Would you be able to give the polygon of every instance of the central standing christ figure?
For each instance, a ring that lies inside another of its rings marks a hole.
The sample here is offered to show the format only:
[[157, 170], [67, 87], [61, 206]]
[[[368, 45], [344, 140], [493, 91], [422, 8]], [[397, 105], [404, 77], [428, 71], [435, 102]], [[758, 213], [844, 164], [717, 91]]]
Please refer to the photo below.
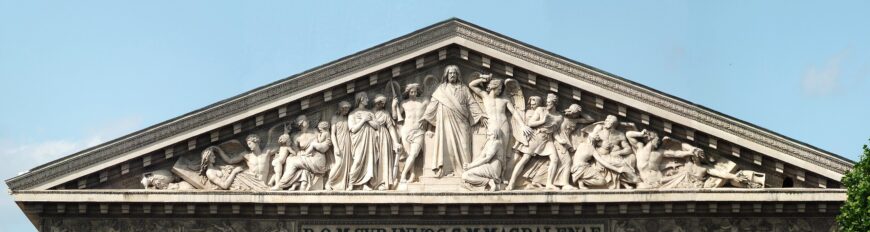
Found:
[[454, 175], [458, 176], [462, 174], [464, 164], [468, 164], [472, 160], [471, 143], [471, 126], [479, 122], [483, 115], [469, 88], [460, 81], [460, 71], [457, 65], [449, 65], [445, 69], [442, 79], [443, 81], [432, 94], [431, 99], [421, 120], [425, 120], [435, 127], [435, 138], [434, 149], [431, 154], [434, 160], [429, 167], [440, 177], [444, 174], [443, 166], [445, 156], [450, 158]]

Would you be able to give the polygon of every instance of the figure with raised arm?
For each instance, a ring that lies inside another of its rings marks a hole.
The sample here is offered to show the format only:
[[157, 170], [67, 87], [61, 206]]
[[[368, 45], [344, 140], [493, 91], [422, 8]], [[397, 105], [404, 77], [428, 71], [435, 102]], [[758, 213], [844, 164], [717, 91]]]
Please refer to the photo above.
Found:
[[547, 95], [546, 103], [545, 107], [539, 107], [533, 112], [534, 116], [530, 120], [527, 125], [532, 128], [533, 134], [527, 145], [521, 146], [518, 150], [523, 154], [515, 166], [506, 190], [512, 190], [518, 177], [523, 171], [526, 164], [532, 156], [539, 156], [548, 157], [549, 161], [546, 188], [549, 189], [559, 189], [554, 183], [557, 169], [559, 165], [559, 160], [555, 145], [555, 136], [560, 128], [563, 118], [563, 116], [556, 110], [558, 97], [552, 93]]
[[[526, 136], [532, 134], [532, 130], [525, 125], [525, 121], [523, 117], [524, 112], [519, 111], [514, 106], [512, 99], [503, 96], [505, 82], [506, 80], [498, 78], [493, 78], [492, 74], [482, 75], [468, 84], [473, 93], [482, 99], [483, 112], [486, 114], [485, 123], [487, 131], [499, 131], [501, 138], [508, 138], [514, 134], [511, 127], [512, 122], [518, 125], [513, 125], [523, 131], [520, 133], [516, 133], [518, 137], [517, 140], [526, 140]], [[506, 146], [501, 153], [506, 153], [509, 147]], [[509, 119], [508, 113], [512, 114]], [[510, 145], [505, 142], [504, 145]], [[486, 86], [484, 90], [483, 84]], [[520, 97], [519, 101], [523, 101]]]

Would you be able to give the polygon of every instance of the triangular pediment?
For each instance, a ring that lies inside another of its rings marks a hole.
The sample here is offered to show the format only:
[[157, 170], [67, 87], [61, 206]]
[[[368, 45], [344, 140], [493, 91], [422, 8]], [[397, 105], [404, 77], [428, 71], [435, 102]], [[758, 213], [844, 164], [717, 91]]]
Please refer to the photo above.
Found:
[[[209, 188], [195, 167], [203, 150], [214, 146], [244, 154], [246, 137], [251, 134], [261, 135], [263, 148], [270, 148], [286, 124], [292, 122], [300, 115], [306, 115], [313, 127], [318, 121], [330, 121], [340, 101], [353, 102], [355, 93], [366, 92], [371, 98], [380, 93], [391, 98], [412, 83], [422, 84], [423, 97], [431, 97], [433, 91], [443, 80], [446, 66], [458, 66], [464, 87], [481, 75], [492, 73], [495, 78], [512, 80], [513, 87], [519, 87], [525, 97], [536, 96], [543, 98], [552, 93], [560, 99], [557, 108], [560, 112], [574, 104], [579, 105], [584, 113], [598, 122], [613, 114], [620, 122], [632, 123], [631, 131], [647, 130], [700, 150], [718, 160], [707, 165], [724, 165], [730, 174], [742, 170], [763, 174], [766, 187], [840, 188], [839, 180], [852, 165], [851, 161], [825, 151], [608, 73], [520, 42], [457, 19], [450, 19], [361, 52], [287, 78], [114, 140], [40, 166], [6, 181], [11, 190], [96, 189], [126, 189], [143, 188], [140, 183], [143, 174], [169, 170], [196, 188]], [[479, 157], [485, 145], [487, 131], [471, 125], [473, 158]], [[431, 175], [426, 169], [434, 161], [422, 159], [416, 168], [421, 179]], [[442, 180], [431, 180], [431, 186], [446, 185]], [[595, 128], [591, 123], [579, 123], [580, 127]], [[512, 149], [506, 149], [505, 157], [513, 157]], [[548, 161], [538, 156], [531, 163]], [[677, 146], [673, 151], [682, 150], [685, 146]], [[538, 168], [546, 173], [546, 164]]]

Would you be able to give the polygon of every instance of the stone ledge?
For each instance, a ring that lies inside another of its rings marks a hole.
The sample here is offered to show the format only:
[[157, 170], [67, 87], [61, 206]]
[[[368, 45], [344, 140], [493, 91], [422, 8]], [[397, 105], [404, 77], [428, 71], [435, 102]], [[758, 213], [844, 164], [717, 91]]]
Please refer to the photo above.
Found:
[[118, 202], [227, 203], [296, 204], [529, 204], [552, 203], [621, 203], [686, 202], [841, 202], [846, 200], [846, 193], [844, 189], [709, 189], [695, 190], [597, 190], [575, 191], [522, 191], [500, 192], [394, 192], [329, 192], [323, 191], [301, 192], [244, 192], [222, 191], [174, 191], [120, 190], [61, 190], [39, 191], [13, 191], [11, 194], [16, 202]]

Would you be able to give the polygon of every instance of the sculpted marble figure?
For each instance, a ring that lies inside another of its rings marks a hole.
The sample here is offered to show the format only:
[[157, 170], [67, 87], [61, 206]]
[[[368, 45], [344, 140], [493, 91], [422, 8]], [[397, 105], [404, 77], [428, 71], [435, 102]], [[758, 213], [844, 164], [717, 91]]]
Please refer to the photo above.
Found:
[[[487, 117], [482, 120], [488, 132], [496, 131], [500, 133], [499, 138], [508, 138], [513, 135], [516, 140], [522, 143], [527, 143], [526, 137], [532, 133], [532, 129], [525, 125], [523, 108], [517, 109], [513, 101], [517, 100], [519, 105], [523, 104], [522, 94], [519, 87], [513, 89], [515, 92], [511, 94], [519, 98], [507, 98], [503, 96], [504, 88], [506, 83], [513, 81], [512, 79], [505, 80], [497, 78], [493, 78], [491, 73], [487, 75], [480, 75], [480, 77], [470, 82], [469, 86], [473, 93], [482, 99], [483, 111]], [[502, 147], [500, 153], [507, 153], [508, 147]], [[511, 124], [517, 124], [513, 126], [517, 132], [513, 132]], [[486, 90], [480, 86], [486, 83]], [[511, 115], [511, 118], [508, 117], [508, 111]]]
[[345, 190], [348, 186], [348, 171], [353, 161], [351, 135], [348, 123], [348, 116], [352, 105], [346, 101], [341, 101], [338, 105], [338, 109], [336, 114], [331, 117], [331, 136], [333, 147], [334, 162], [330, 169], [329, 176], [324, 188], [327, 190]]
[[434, 160], [429, 168], [440, 174], [443, 174], [444, 158], [449, 157], [455, 175], [461, 175], [463, 165], [469, 163], [472, 157], [471, 144], [471, 125], [477, 124], [483, 116], [477, 103], [473, 98], [472, 94], [468, 87], [461, 83], [459, 66], [449, 65], [444, 70], [443, 82], [437, 87], [433, 94], [422, 118], [435, 126], [435, 139], [434, 149], [431, 154]]
[[717, 186], [709, 186], [705, 185], [709, 177], [716, 177], [738, 183], [745, 184], [751, 182], [746, 176], [733, 174], [726, 171], [719, 170], [708, 164], [713, 162], [712, 157], [708, 157], [702, 149], [693, 146], [686, 143], [681, 143], [680, 149], [668, 152], [663, 152], [662, 156], [670, 162], [662, 171], [661, 184], [661, 188], [708, 188]]
[[290, 139], [289, 130], [285, 130], [285, 133], [279, 136], [278, 141], [278, 147], [273, 152], [275, 153], [271, 162], [273, 169], [273, 173], [268, 181], [267, 185], [274, 186], [279, 180], [283, 176], [283, 172], [285, 163], [289, 156], [296, 154], [292, 151], [290, 145]]
[[185, 181], [180, 179], [169, 170], [155, 170], [157, 171], [148, 172], [143, 174], [143, 178], [140, 182], [146, 189], [165, 190], [185, 190], [196, 189], [192, 185]]
[[312, 132], [310, 128], [309, 121], [305, 115], [301, 115], [294, 121], [299, 130], [294, 136], [291, 142], [291, 146], [292, 150], [296, 151], [296, 155], [288, 157], [285, 163], [284, 170], [279, 182], [271, 188], [275, 190], [289, 188], [293, 191], [298, 183], [299, 190], [309, 190], [310, 185], [317, 179], [313, 176], [319, 176], [327, 172], [326, 152], [330, 149], [332, 145], [328, 130], [329, 124], [324, 122], [318, 125], [318, 132]]
[[379, 142], [377, 137], [376, 124], [374, 121], [374, 113], [368, 109], [369, 99], [365, 92], [359, 92], [355, 96], [356, 109], [348, 116], [348, 123], [351, 134], [352, 144], [352, 151], [353, 161], [348, 172], [349, 183], [347, 187], [348, 190], [360, 189], [369, 190], [383, 186], [382, 188], [386, 188], [382, 181], [382, 177], [377, 170], [377, 151], [376, 147]]
[[397, 97], [392, 100], [393, 118], [402, 123], [399, 129], [399, 135], [403, 148], [407, 155], [404, 167], [399, 178], [401, 182], [407, 182], [414, 179], [414, 173], [412, 172], [416, 159], [423, 150], [426, 131], [427, 122], [422, 120], [423, 114], [429, 101], [428, 99], [420, 98], [421, 90], [420, 85], [416, 83], [412, 83], [407, 85], [403, 93], [405, 99], [400, 102]]
[[[223, 150], [216, 146], [212, 146], [207, 148], [202, 151], [199, 171], [201, 178], [201, 183], [207, 186], [212, 186], [217, 189], [230, 190], [253, 191], [259, 191], [266, 190], [269, 188], [250, 167], [246, 168], [240, 165], [233, 165], [244, 160], [253, 160], [255, 164], [259, 157], [254, 153], [261, 153], [258, 145], [260, 141], [259, 136], [252, 134], [246, 138], [247, 145], [252, 151], [252, 153], [230, 157]], [[229, 165], [216, 166], [216, 154]], [[246, 164], [251, 165], [250, 161]], [[211, 185], [206, 184], [210, 181]]]
[[381, 94], [376, 94], [374, 101], [374, 118], [370, 121], [376, 132], [377, 141], [376, 148], [377, 153], [375, 157], [377, 165], [376, 170], [380, 173], [376, 174], [381, 177], [382, 183], [377, 183], [377, 189], [382, 190], [391, 189], [393, 185], [397, 184], [395, 173], [396, 175], [398, 166], [396, 160], [398, 155], [402, 150], [402, 146], [399, 141], [394, 121], [385, 108], [387, 98]]
[[661, 186], [661, 181], [662, 175], [660, 167], [664, 152], [672, 156], [675, 151], [664, 149], [663, 143], [672, 142], [672, 138], [666, 136], [660, 140], [657, 133], [645, 129], [639, 132], [633, 131], [626, 132], [626, 136], [631, 143], [635, 148], [638, 173], [641, 180], [637, 186], [640, 189], [657, 188]]
[[559, 162], [556, 169], [556, 173], [554, 176], [554, 184], [564, 189], [577, 189], [571, 183], [570, 179], [572, 162], [572, 154], [583, 140], [582, 133], [580, 133], [578, 125], [587, 125], [595, 121], [592, 117], [586, 114], [582, 113], [582, 107], [577, 104], [571, 104], [568, 108], [564, 110], [564, 118], [558, 133], [555, 136], [555, 143]]
[[[623, 131], [617, 128], [623, 125], [617, 120], [616, 116], [608, 115], [603, 123], [598, 123], [588, 126], [593, 128], [589, 134], [588, 141], [579, 147], [573, 158], [575, 160], [572, 166], [572, 179], [577, 183], [579, 188], [608, 188], [612, 189], [625, 188], [632, 188], [639, 181], [635, 169], [635, 162], [634, 152]], [[594, 162], [588, 163], [594, 159]]]
[[516, 164], [510, 178], [507, 188], [509, 190], [513, 189], [518, 177], [532, 156], [543, 156], [549, 158], [548, 172], [546, 188], [551, 189], [558, 189], [554, 183], [556, 173], [559, 162], [558, 156], [554, 142], [555, 142], [554, 135], [557, 133], [564, 117], [556, 111], [557, 101], [557, 96], [554, 94], [548, 94], [545, 106], [537, 108], [528, 122], [528, 126], [532, 128], [534, 132], [527, 145], [520, 145], [518, 151], [523, 154]]
[[491, 130], [487, 133], [488, 139], [479, 157], [469, 164], [464, 167], [465, 171], [461, 176], [465, 188], [471, 190], [474, 188], [487, 188], [491, 191], [495, 191], [499, 190], [499, 186], [502, 182], [502, 170], [505, 164], [506, 156], [503, 143], [501, 131], [495, 130]]

